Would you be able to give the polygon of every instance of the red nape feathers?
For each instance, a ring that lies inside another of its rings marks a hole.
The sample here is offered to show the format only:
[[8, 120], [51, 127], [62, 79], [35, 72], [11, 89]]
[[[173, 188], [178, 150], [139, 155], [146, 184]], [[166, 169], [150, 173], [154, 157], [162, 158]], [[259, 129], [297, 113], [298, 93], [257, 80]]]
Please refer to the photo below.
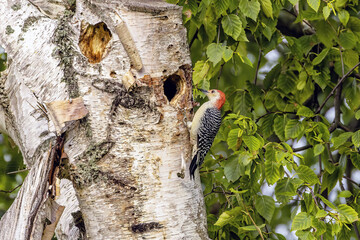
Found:
[[218, 90], [217, 90], [220, 96], [219, 97], [215, 104], [215, 107], [219, 109], [220, 110], [224, 104], [226, 100], [225, 95], [222, 91]]

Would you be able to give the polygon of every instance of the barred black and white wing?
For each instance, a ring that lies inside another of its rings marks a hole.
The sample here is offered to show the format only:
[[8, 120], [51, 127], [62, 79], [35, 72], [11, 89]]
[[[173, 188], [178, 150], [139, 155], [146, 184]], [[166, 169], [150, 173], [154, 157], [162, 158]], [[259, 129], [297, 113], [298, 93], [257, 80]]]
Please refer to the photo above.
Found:
[[221, 110], [214, 108], [207, 108], [205, 113], [201, 119], [201, 121], [197, 136], [197, 152], [191, 162], [189, 170], [190, 170], [190, 178], [194, 178], [195, 169], [202, 164], [206, 155], [209, 150], [220, 127], [221, 123]]

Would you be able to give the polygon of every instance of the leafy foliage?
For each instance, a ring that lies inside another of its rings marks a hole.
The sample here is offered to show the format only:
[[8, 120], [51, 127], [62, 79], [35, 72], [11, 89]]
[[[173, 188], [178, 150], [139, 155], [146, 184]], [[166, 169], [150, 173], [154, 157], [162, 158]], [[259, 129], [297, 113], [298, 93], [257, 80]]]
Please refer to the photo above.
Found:
[[15, 143], [12, 144], [10, 139], [5, 135], [0, 135], [0, 189], [0, 217], [4, 214], [14, 200], [16, 196], [19, 189], [19, 185], [23, 182], [23, 180], [27, 174], [27, 171], [24, 172], [12, 173], [25, 168], [23, 164], [22, 156], [17, 147], [15, 149]]
[[[209, 235], [212, 239], [290, 239], [296, 236], [300, 239], [347, 239], [355, 235], [360, 209], [358, 205], [359, 187], [354, 175], [359, 174], [360, 166], [359, 148], [360, 144], [360, 93], [359, 83], [360, 21], [357, 15], [360, 9], [358, 0], [224, 0], [169, 0], [184, 7], [184, 23], [187, 28], [192, 60], [194, 65], [194, 88], [218, 88], [226, 93], [227, 101], [223, 108], [223, 123], [201, 170], [201, 178], [205, 188], [204, 192], [208, 215]], [[280, 224], [288, 225], [288, 231], [276, 232]], [[198, 97], [199, 92], [194, 89], [194, 96]]]

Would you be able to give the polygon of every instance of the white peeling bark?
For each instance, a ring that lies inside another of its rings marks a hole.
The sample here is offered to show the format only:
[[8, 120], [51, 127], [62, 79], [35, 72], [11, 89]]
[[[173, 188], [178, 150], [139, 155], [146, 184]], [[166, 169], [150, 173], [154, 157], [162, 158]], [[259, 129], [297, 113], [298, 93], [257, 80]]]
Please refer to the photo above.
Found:
[[[47, 1], [32, 1], [33, 6], [26, 1], [9, 1], [0, 0], [0, 44], [7, 51], [9, 65], [0, 82], [0, 128], [11, 136], [22, 151], [26, 165], [31, 169], [14, 203], [0, 221], [0, 239], [42, 239], [45, 222], [54, 222], [60, 210], [54, 213], [55, 206], [49, 198], [54, 197], [57, 204], [65, 207], [55, 231], [58, 239], [207, 239], [206, 217], [199, 179], [191, 181], [187, 171], [191, 158], [191, 148], [188, 130], [184, 122], [191, 117], [191, 65], [180, 8], [161, 1], [76, 1], [76, 7], [66, 5], [66, 1], [46, 7]], [[62, 131], [62, 138], [56, 138], [60, 125], [37, 107], [54, 101], [74, 99], [81, 96], [88, 113], [86, 118], [66, 124]], [[57, 187], [52, 176], [62, 178], [60, 185], [60, 197], [53, 193]], [[65, 139], [64, 154], [55, 151], [60, 139]], [[55, 169], [54, 159], [60, 160], [60, 165]], [[80, 39], [84, 40], [80, 51], [79, 43]], [[46, 229], [47, 236], [52, 227]], [[81, 25], [87, 27], [81, 31]], [[80, 37], [86, 31], [88, 35]]]

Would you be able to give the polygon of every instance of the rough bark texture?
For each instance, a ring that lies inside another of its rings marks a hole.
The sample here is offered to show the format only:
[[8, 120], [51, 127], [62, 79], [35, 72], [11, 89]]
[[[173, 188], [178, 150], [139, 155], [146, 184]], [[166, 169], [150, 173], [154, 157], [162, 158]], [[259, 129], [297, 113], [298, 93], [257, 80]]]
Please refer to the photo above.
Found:
[[[1, 76], [0, 89], [0, 128], [8, 133], [21, 149], [26, 164], [31, 169], [14, 203], [0, 221], [0, 239], [41, 239], [45, 225], [55, 221], [53, 196], [56, 203], [66, 207], [55, 230], [59, 239], [207, 239], [206, 218], [199, 179], [191, 181], [188, 175], [187, 167], [191, 158], [191, 148], [188, 131], [185, 122], [191, 118], [192, 104], [191, 62], [189, 56], [180, 8], [160, 1], [77, 1], [72, 5], [65, 1], [50, 2], [37, 0], [30, 4], [26, 1], [8, 1], [0, 0], [0, 23], [0, 44], [8, 54], [8, 70]], [[81, 96], [89, 114], [83, 119], [66, 123], [62, 129], [39, 107], [56, 100], [70, 100]], [[58, 185], [53, 177], [63, 178]], [[60, 196], [54, 192], [60, 188]], [[60, 143], [64, 139], [64, 148]]]

